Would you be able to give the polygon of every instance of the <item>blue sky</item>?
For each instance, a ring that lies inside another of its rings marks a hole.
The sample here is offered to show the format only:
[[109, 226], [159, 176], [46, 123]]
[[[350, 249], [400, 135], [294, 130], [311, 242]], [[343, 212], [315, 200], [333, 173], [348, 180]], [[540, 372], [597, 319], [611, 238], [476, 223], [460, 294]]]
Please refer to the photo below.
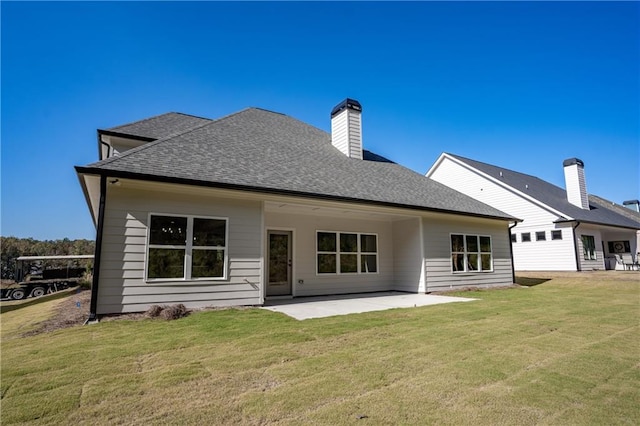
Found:
[[329, 110], [347, 96], [363, 104], [363, 144], [368, 149], [424, 174], [443, 151], [531, 174], [564, 188], [562, 160], [576, 156], [584, 161], [588, 191], [616, 202], [639, 198], [640, 42], [640, 2], [542, 2], [276, 3], [168, 2], [41, 3], [1, 2], [1, 235], [42, 239], [95, 238], [95, 231], [73, 166], [89, 164], [97, 159], [96, 128], [107, 128], [170, 111], [214, 118], [251, 106], [282, 112], [329, 132]]

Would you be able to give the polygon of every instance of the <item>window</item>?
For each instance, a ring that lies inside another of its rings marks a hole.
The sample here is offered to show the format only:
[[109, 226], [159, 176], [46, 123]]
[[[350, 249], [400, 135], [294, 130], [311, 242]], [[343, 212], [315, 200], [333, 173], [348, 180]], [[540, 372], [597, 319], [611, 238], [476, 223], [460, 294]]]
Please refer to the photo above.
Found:
[[522, 233], [521, 236], [521, 241], [524, 242], [529, 242], [531, 241], [531, 237], [530, 233]]
[[492, 271], [492, 259], [491, 238], [487, 236], [467, 235], [459, 234], [451, 234], [451, 242], [452, 268], [453, 272], [481, 272]]
[[551, 232], [551, 236], [552, 240], [562, 240], [562, 231], [560, 230], [552, 230]]
[[187, 216], [172, 216], [151, 214], [149, 221], [149, 228], [147, 262], [147, 280], [186, 280], [208, 278], [222, 279], [226, 277], [227, 231], [227, 218], [211, 218]]
[[511, 234], [511, 242], [513, 243], [517, 242], [517, 238], [516, 234]]
[[543, 231], [539, 232], [537, 232], [535, 233], [536, 237], [536, 241], [545, 241], [546, 239], [546, 233]]
[[595, 241], [595, 237], [587, 235], [582, 235], [581, 238], [583, 246], [583, 252], [585, 260], [596, 260]]
[[377, 273], [377, 235], [373, 234], [348, 233], [317, 231], [317, 274], [354, 273]]

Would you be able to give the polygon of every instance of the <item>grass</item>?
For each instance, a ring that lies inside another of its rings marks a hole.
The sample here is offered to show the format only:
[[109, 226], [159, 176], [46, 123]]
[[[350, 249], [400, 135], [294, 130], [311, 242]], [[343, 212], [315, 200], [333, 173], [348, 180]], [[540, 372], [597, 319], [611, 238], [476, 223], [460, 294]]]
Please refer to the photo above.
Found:
[[481, 299], [474, 302], [384, 311], [298, 322], [281, 314], [257, 309], [200, 312], [179, 320], [112, 321], [21, 338], [22, 329], [10, 324], [36, 317], [44, 317], [56, 300], [2, 314], [1, 424], [353, 424], [520, 424], [638, 424], [640, 420], [639, 275], [584, 273], [553, 278], [529, 288], [466, 292], [460, 295]]

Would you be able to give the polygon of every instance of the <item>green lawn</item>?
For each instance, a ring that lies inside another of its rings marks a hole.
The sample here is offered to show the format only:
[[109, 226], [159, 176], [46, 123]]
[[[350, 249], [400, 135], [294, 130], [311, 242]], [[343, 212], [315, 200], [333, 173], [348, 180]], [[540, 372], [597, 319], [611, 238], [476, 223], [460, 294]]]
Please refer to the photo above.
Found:
[[592, 273], [568, 274], [524, 288], [462, 293], [479, 301], [298, 321], [280, 314], [257, 309], [200, 312], [180, 320], [111, 321], [28, 337], [19, 337], [26, 330], [15, 325], [51, 311], [56, 300], [2, 313], [1, 382], [1, 423], [66, 424], [383, 424], [519, 425], [536, 424], [640, 424], [640, 273], [621, 273], [617, 275]]

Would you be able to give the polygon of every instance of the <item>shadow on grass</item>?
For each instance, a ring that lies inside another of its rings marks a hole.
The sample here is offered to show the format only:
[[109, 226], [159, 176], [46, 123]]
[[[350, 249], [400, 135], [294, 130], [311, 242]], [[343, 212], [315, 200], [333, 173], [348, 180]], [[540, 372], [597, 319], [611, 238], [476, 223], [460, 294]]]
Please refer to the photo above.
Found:
[[551, 280], [548, 278], [542, 278], [524, 277], [520, 277], [516, 276], [515, 280], [516, 284], [523, 286], [531, 287], [539, 285]]
[[35, 305], [57, 299], [63, 298], [77, 291], [81, 287], [75, 287], [63, 290], [62, 290], [55, 293], [39, 297], [33, 298], [28, 299], [23, 301], [4, 301], [0, 303], [0, 313], [5, 313]]

